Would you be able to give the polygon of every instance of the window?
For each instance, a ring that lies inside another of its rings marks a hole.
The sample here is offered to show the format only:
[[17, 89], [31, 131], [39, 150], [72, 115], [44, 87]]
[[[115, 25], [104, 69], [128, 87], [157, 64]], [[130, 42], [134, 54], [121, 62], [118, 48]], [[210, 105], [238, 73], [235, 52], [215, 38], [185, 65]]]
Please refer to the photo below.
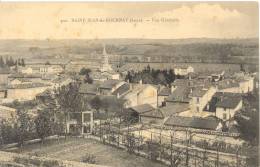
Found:
[[199, 97], [197, 97], [197, 103], [199, 103]]
[[227, 117], [226, 113], [223, 113], [223, 120], [226, 120], [227, 118]]
[[199, 107], [195, 108], [197, 109], [197, 112], [199, 112]]
[[226, 108], [224, 108], [224, 111], [226, 111]]

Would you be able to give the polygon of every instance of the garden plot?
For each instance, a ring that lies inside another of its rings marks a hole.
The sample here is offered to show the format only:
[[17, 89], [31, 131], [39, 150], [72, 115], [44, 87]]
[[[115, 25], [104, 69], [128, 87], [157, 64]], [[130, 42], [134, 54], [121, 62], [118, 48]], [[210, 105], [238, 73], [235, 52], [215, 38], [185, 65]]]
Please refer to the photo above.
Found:
[[70, 138], [66, 140], [65, 139], [55, 140], [46, 141], [43, 145], [41, 143], [37, 143], [24, 146], [22, 149], [16, 150], [16, 152], [24, 153], [32, 155], [43, 156], [59, 159], [73, 161], [82, 161], [86, 155], [90, 155], [94, 157], [95, 163], [96, 164], [117, 167], [136, 167], [134, 166], [143, 167], [164, 167], [164, 165], [158, 163], [142, 157], [130, 154], [124, 150], [119, 149], [111, 146], [105, 145], [97, 141], [91, 139], [77, 138]]

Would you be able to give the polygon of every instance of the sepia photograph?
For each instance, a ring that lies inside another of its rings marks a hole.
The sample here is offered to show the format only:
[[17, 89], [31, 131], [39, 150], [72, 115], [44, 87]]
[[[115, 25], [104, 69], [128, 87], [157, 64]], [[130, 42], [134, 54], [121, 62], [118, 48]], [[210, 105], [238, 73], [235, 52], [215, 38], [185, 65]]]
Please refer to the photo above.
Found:
[[191, 1], [139, 2], [121, 1], [119, 2], [0, 2], [0, 167], [259, 167], [259, 5], [257, 1]]

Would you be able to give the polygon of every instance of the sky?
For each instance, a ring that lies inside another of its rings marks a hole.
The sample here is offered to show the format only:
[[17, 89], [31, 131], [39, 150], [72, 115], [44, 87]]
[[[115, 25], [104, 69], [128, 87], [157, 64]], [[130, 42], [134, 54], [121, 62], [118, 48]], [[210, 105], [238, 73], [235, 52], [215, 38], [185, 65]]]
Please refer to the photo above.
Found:
[[18, 3], [2, 2], [0, 5], [0, 39], [90, 39], [113, 38], [138, 38], [161, 39], [198, 38], [258, 38], [258, 6], [257, 2], [165, 2], [109, 2], [103, 2], [96, 3], [92, 2], [64, 3], [28, 3]]

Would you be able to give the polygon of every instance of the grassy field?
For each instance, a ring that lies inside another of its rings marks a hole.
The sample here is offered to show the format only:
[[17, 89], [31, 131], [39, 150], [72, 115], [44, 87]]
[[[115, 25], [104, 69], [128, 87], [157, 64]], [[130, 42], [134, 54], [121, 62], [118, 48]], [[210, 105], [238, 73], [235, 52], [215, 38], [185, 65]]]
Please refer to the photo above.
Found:
[[66, 140], [61, 138], [60, 141], [56, 140], [51, 140], [47, 141], [42, 145], [38, 143], [33, 144], [24, 146], [23, 148], [18, 150], [13, 151], [20, 153], [24, 153], [32, 155], [45, 156], [64, 160], [77, 161], [81, 161], [85, 154], [89, 154], [95, 156], [96, 164], [117, 167], [164, 167], [164, 165], [154, 162], [148, 159], [131, 154], [123, 150], [118, 149], [111, 146], [105, 145], [96, 141], [90, 139], [76, 138], [71, 138]]

